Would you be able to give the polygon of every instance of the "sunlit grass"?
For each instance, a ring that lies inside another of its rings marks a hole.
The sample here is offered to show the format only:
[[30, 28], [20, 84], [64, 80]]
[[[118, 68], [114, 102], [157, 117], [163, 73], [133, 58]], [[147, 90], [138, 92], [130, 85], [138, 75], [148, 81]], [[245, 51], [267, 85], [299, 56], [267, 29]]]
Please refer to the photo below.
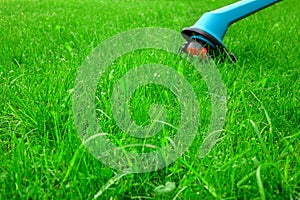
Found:
[[[300, 198], [300, 153], [299, 149], [300, 121], [299, 40], [299, 29], [298, 3], [294, 0], [284, 1], [245, 19], [230, 28], [224, 40], [228, 48], [236, 54], [239, 61], [235, 64], [229, 63], [217, 64], [227, 90], [227, 112], [226, 123], [218, 144], [207, 156], [201, 159], [197, 158], [199, 149], [209, 122], [210, 110], [210, 100], [205, 83], [194, 69], [175, 55], [153, 50], [147, 50], [126, 55], [116, 60], [103, 75], [98, 85], [96, 107], [102, 111], [96, 113], [104, 130], [126, 145], [141, 141], [123, 133], [114, 122], [111, 111], [110, 96], [114, 83], [134, 66], [147, 63], [161, 63], [172, 67], [177, 70], [189, 81], [197, 95], [200, 111], [200, 121], [199, 133], [188, 151], [175, 162], [163, 169], [149, 173], [118, 175], [118, 172], [98, 162], [83, 146], [74, 125], [72, 113], [72, 93], [78, 69], [89, 53], [101, 42], [120, 32], [141, 27], [166, 27], [180, 32], [182, 28], [193, 24], [204, 12], [226, 5], [232, 1], [136, 1], [68, 1], [2, 1], [0, 3], [0, 107], [0, 199], [91, 199], [98, 193], [100, 199], [206, 199], [296, 199]], [[175, 126], [178, 125], [180, 109], [177, 98], [167, 89], [159, 86], [148, 85], [135, 92], [130, 103], [133, 118], [139, 124], [146, 124], [149, 120], [147, 113], [152, 103], [163, 104], [167, 113], [167, 122]], [[176, 130], [167, 126], [148, 143], [158, 146], [166, 145], [169, 141], [161, 138], [166, 135], [172, 137]], [[175, 188], [168, 192], [172, 185], [166, 182], [175, 183]], [[142, 151], [139, 147], [131, 150]]]

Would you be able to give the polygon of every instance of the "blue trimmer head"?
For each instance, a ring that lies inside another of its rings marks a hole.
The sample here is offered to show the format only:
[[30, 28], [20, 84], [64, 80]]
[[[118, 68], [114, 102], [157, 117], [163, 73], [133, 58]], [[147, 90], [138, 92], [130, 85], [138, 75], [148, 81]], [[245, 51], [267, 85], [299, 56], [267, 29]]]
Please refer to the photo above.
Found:
[[186, 43], [183, 44], [180, 50], [193, 56], [199, 56], [199, 54], [202, 59], [205, 56], [213, 59], [217, 57], [223, 60], [229, 57], [232, 61], [236, 62], [236, 58], [233, 54], [228, 51], [222, 41], [225, 34], [229, 26], [235, 22], [248, 16], [260, 10], [278, 2], [282, 0], [243, 0], [235, 3], [213, 11], [205, 13], [193, 26], [186, 28], [182, 29], [182, 36], [186, 39]]

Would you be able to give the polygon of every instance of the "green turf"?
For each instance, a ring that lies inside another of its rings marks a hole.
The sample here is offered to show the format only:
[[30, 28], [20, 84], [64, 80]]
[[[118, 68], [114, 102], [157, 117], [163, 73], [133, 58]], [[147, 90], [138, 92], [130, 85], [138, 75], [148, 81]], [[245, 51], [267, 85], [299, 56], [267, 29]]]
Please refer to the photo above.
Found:
[[[123, 1], [119, 0], [113, 1], [86, 0], [81, 2], [73, 0], [55, 0], [51, 1], [23, 0], [14, 1], [0, 0], [0, 173], [0, 199], [91, 199], [100, 192], [99, 199], [300, 199], [300, 92], [299, 15], [298, 0], [286, 0], [249, 17], [232, 26], [228, 31], [224, 40], [229, 49], [235, 53], [238, 59], [236, 64], [229, 63], [217, 64], [227, 90], [227, 115], [224, 130], [216, 147], [205, 158], [197, 159], [198, 151], [209, 122], [210, 110], [210, 97], [201, 76], [179, 57], [155, 50], [149, 50], [133, 52], [117, 59], [104, 74], [98, 85], [96, 107], [106, 113], [96, 112], [101, 124], [112, 140], [120, 145], [137, 143], [139, 139], [128, 136], [120, 131], [111, 117], [110, 97], [113, 83], [134, 66], [147, 63], [159, 63], [172, 66], [190, 82], [197, 94], [201, 113], [199, 121], [201, 125], [195, 140], [188, 151], [174, 163], [163, 169], [149, 173], [122, 175], [97, 161], [82, 145], [73, 121], [72, 110], [72, 93], [78, 69], [89, 53], [101, 42], [120, 32], [142, 27], [164, 27], [180, 32], [182, 28], [192, 25], [204, 12], [232, 3], [234, 0], [218, 1], [209, 0], [195, 1]], [[153, 103], [162, 104], [166, 110], [168, 123], [178, 125], [180, 111], [176, 97], [167, 89], [159, 86], [149, 85], [139, 89], [133, 94], [130, 104], [132, 115], [137, 124], [144, 125], [150, 121], [146, 114]], [[161, 147], [169, 142], [166, 137], [177, 133], [171, 128], [167, 126], [149, 142]], [[130, 150], [143, 151], [143, 149], [133, 148]]]

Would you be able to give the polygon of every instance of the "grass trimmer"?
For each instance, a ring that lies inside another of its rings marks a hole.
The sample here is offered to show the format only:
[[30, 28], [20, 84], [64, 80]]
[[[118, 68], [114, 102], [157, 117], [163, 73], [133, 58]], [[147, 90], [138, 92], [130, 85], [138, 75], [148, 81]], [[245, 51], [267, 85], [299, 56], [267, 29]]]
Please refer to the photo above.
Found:
[[234, 54], [229, 52], [226, 48], [222, 41], [225, 34], [229, 26], [234, 23], [260, 10], [278, 2], [282, 0], [243, 0], [210, 12], [205, 13], [193, 26], [186, 28], [182, 29], [182, 35], [187, 41], [181, 48], [181, 52], [187, 53], [193, 56], [200, 56], [200, 58], [214, 58], [218, 57], [223, 61], [228, 55], [232, 61], [236, 62], [236, 58]]

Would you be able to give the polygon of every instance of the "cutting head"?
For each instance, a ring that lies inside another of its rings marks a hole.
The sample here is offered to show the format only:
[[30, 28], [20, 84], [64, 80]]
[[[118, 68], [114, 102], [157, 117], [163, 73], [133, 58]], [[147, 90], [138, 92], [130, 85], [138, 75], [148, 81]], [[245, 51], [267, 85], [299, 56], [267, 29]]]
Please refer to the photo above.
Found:
[[206, 44], [200, 43], [194, 40], [190, 40], [190, 41], [184, 43], [181, 48], [180, 51], [183, 53], [185, 53], [193, 57], [199, 57], [200, 60], [207, 60], [211, 58], [208, 52], [209, 51], [208, 48], [209, 48]]
[[206, 55], [205, 58], [216, 59], [216, 58], [222, 61], [227, 60], [228, 60], [228, 58], [234, 62], [236, 62], [236, 58], [234, 54], [230, 53], [226, 48], [223, 43], [221, 43], [212, 36], [203, 31], [191, 28], [185, 28], [182, 32], [182, 36], [188, 41], [182, 45], [181, 50], [184, 53], [186, 53], [192, 56], [200, 56], [200, 59], [203, 59], [204, 54]]

